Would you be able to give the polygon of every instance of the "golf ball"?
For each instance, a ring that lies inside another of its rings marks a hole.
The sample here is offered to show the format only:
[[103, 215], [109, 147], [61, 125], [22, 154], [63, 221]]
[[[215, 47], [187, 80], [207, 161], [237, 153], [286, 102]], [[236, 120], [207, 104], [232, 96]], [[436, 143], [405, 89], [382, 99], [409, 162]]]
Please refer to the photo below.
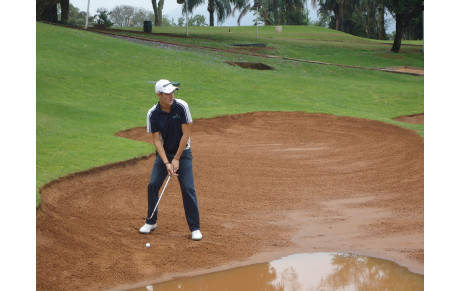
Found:
[[146, 247], [150, 247], [150, 243], [146, 243], [145, 247], [146, 245]]

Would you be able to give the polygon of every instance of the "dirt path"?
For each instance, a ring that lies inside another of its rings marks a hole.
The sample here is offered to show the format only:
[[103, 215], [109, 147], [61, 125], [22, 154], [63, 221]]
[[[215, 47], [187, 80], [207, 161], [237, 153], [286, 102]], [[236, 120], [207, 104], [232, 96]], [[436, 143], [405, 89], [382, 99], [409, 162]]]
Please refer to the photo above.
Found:
[[[42, 202], [36, 214], [37, 235], [36, 270], [37, 290], [93, 290], [134, 287], [165, 280], [177, 274], [196, 274], [275, 259], [292, 253], [325, 251], [350, 252], [393, 260], [423, 275], [424, 241], [424, 142], [415, 132], [375, 121], [320, 114], [261, 112], [233, 116], [196, 120], [192, 130], [192, 147], [195, 159], [195, 177], [202, 222], [203, 241], [191, 241], [184, 215], [177, 180], [171, 181], [160, 206], [158, 228], [152, 235], [141, 235], [137, 233], [146, 211], [146, 189], [154, 157], [103, 167], [52, 182], [42, 189]], [[119, 134], [124, 137], [151, 142], [144, 128], [137, 128]], [[152, 248], [145, 248], [145, 242], [151, 242]]]

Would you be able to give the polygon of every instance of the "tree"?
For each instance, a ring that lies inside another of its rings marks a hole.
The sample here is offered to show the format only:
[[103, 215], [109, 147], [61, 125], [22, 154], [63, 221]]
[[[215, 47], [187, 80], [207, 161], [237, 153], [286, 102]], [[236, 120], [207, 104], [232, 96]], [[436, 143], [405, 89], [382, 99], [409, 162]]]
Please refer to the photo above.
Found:
[[164, 4], [164, 0], [158, 0], [158, 5], [156, 1], [156, 0], [151, 0], [154, 12], [154, 25], [157, 26], [162, 26], [163, 15], [162, 12]]
[[[239, 26], [241, 18], [247, 14], [247, 12], [252, 11], [256, 14], [256, 6], [259, 7], [257, 16], [258, 20], [263, 22], [266, 25], [282, 24], [287, 25], [304, 25], [309, 23], [308, 10], [304, 6], [307, 0], [259, 0], [254, 2], [254, 6], [251, 6], [251, 0], [246, 0], [246, 5], [240, 10], [240, 14], [237, 20]], [[234, 7], [232, 14], [233, 17], [238, 7]], [[279, 15], [278, 10], [281, 10], [281, 15]]]
[[282, 2], [281, 9], [282, 9], [281, 24], [288, 25], [301, 25], [308, 24], [308, 10], [304, 6], [307, 0], [285, 0]]
[[173, 18], [171, 19], [170, 20], [167, 16], [163, 16], [162, 21], [162, 26], [164, 27], [175, 26], [175, 23]]
[[134, 15], [132, 19], [132, 22], [134, 26], [143, 26], [144, 21], [149, 20], [154, 21], [154, 16], [153, 12], [147, 10], [143, 8], [135, 8], [134, 11]]
[[251, 0], [245, 0], [245, 5], [242, 7], [234, 6], [233, 11], [232, 9], [232, 14], [233, 18], [235, 16], [235, 12], [239, 9], [240, 13], [237, 19], [237, 25], [240, 26], [241, 19], [252, 9]]
[[110, 18], [113, 22], [115, 26], [122, 27], [129, 27], [134, 17], [135, 11], [134, 7], [127, 5], [117, 5], [112, 9], [110, 14]]
[[105, 8], [101, 7], [97, 9], [97, 13], [94, 18], [94, 25], [98, 27], [109, 27], [113, 26], [113, 22], [110, 21], [109, 16], [111, 13]]
[[357, 1], [353, 1], [351, 4], [352, 15], [351, 18], [352, 21], [345, 30], [348, 33], [355, 35], [374, 39], [377, 38], [378, 32], [379, 30], [378, 25], [378, 1], [374, 0], [361, 0]]
[[382, 40], [387, 39], [385, 31], [385, 20], [386, 8], [384, 4], [384, 0], [353, 0], [351, 8], [352, 8], [352, 20], [355, 25], [345, 29], [345, 31], [351, 34], [365, 37], [375, 39], [380, 39]]
[[58, 5], [60, 2], [61, 12], [61, 21], [66, 23], [68, 19], [70, 6], [69, 0], [36, 0], [36, 20], [48, 21], [57, 23], [59, 21], [58, 14]]
[[[70, 2], [69, 4], [69, 15], [68, 24], [71, 25], [85, 25], [86, 23], [86, 14], [88, 14], [84, 11], [78, 11], [80, 10], [76, 7], [74, 7]], [[92, 23], [94, 19], [93, 17], [89, 17], [88, 21], [91, 23]]]
[[346, 31], [345, 26], [345, 19], [351, 19], [351, 12], [350, 5], [352, 0], [311, 0], [312, 7], [317, 7], [318, 3], [320, 7], [317, 12], [323, 14], [323, 17], [331, 11], [334, 15], [333, 19], [331, 16], [331, 19], [335, 21], [335, 29], [339, 31]]
[[193, 16], [189, 21], [189, 25], [192, 26], [201, 26], [199, 27], [207, 26], [206, 21], [206, 19], [204, 15], [196, 14], [198, 15]]
[[[85, 25], [86, 23], [86, 12], [82, 11], [81, 11], [76, 7], [74, 7], [70, 2], [69, 4], [67, 20], [63, 20], [66, 18], [61, 14], [65, 13], [65, 9], [61, 9], [61, 7], [62, 3], [57, 5], [58, 9], [58, 19], [60, 19], [60, 22], [75, 26], [80, 25]], [[89, 17], [89, 22], [93, 22], [93, 17]]]
[[396, 22], [396, 31], [393, 44], [391, 51], [397, 54], [400, 50], [403, 32], [410, 24], [411, 20], [415, 18], [420, 16], [423, 12], [424, 6], [424, 0], [385, 0], [385, 4], [389, 11], [394, 14]]
[[[232, 9], [232, 4], [240, 8], [244, 8], [246, 1], [244, 0], [207, 0], [207, 9], [209, 13], [209, 26], [214, 26], [215, 21], [214, 18], [214, 12], [217, 16], [217, 23], [223, 23], [227, 17], [231, 15]], [[188, 11], [192, 13], [194, 9], [201, 5], [205, 3], [205, 0], [188, 0]], [[185, 15], [186, 9], [185, 4], [183, 8], [183, 12]]]
[[316, 8], [318, 4], [318, 15], [322, 23], [329, 22], [329, 27], [338, 30], [351, 34], [363, 37], [373, 38], [386, 39], [385, 26], [385, 17], [387, 10], [385, 6], [385, 0], [312, 0], [312, 6]]
[[410, 20], [403, 30], [403, 38], [406, 39], [412, 39], [419, 40], [423, 39], [423, 14], [420, 15], [415, 17]]
[[61, 15], [61, 22], [64, 23], [68, 23], [69, 17], [69, 8], [70, 10], [69, 4], [70, 6], [69, 0], [62, 0], [60, 1]]
[[[272, 25], [275, 23], [274, 12], [273, 10], [274, 8], [273, 2], [277, 0], [258, 0], [258, 2], [253, 2], [255, 3], [251, 10], [254, 14], [256, 17], [255, 22], [254, 20], [254, 25], [258, 25], [258, 21], [259, 23], [261, 22], [265, 24], [263, 25]], [[284, 13], [282, 13], [280, 18], [284, 19]], [[283, 22], [283, 20], [280, 21]]]
[[378, 14], [379, 32], [379, 40], [383, 40], [386, 39], [385, 26], [385, 21], [384, 17], [385, 13], [385, 9], [384, 0], [378, 0]]
[[268, 25], [276, 24], [277, 22], [274, 11], [273, 10], [275, 6], [273, 3], [278, 1], [270, 0], [254, 0], [254, 5], [251, 5], [251, 0], [246, 0], [245, 6], [241, 7], [235, 6], [232, 12], [232, 16], [236, 15], [235, 14], [236, 10], [240, 10], [240, 15], [238, 16], [237, 23], [239, 26], [241, 20], [248, 12], [252, 11], [255, 17], [254, 24], [255, 26], [259, 22], [265, 23], [263, 24]]
[[144, 21], [149, 20], [154, 21], [154, 15], [149, 11], [143, 8], [137, 8], [132, 6], [126, 5], [115, 6], [111, 11], [110, 15], [110, 19], [114, 24], [115, 26], [119, 27], [138, 26], [136, 27], [142, 26]]
[[184, 27], [186, 23], [186, 19], [184, 17], [180, 17], [179, 19], [178, 17], [178, 21], [177, 26], [182, 27]]
[[343, 32], [344, 30], [344, 15], [343, 17], [344, 9], [344, 0], [336, 0], [338, 8], [337, 7], [338, 13], [338, 18], [337, 16], [338, 22], [338, 30]]
[[279, 2], [278, 0], [274, 0], [273, 3], [274, 20], [274, 24], [276, 25], [279, 24], [279, 7], [278, 9], [279, 5], [278, 6]]
[[57, 7], [57, 4], [61, 1], [59, 0], [36, 0], [36, 19], [46, 21], [58, 23]]

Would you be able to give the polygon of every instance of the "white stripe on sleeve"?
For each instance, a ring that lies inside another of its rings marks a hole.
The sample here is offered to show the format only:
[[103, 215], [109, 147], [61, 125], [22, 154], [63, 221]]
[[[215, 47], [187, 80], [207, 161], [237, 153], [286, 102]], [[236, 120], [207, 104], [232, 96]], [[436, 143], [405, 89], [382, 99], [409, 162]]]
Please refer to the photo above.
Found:
[[183, 100], [179, 99], [176, 99], [177, 104], [181, 106], [184, 109], [186, 117], [186, 123], [191, 123], [193, 122], [191, 114], [189, 108], [188, 104]]
[[157, 104], [155, 105], [148, 111], [147, 116], [146, 123], [147, 121], [147, 133], [151, 133], [151, 129], [150, 116], [151, 116], [153, 111], [156, 109]]

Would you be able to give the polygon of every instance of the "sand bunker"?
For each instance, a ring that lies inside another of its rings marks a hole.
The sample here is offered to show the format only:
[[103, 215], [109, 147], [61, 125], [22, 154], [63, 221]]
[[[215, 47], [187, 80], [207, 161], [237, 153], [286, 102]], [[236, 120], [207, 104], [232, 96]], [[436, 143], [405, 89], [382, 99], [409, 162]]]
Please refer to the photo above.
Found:
[[[36, 213], [36, 271], [37, 290], [91, 290], [142, 286], [168, 279], [177, 274], [200, 274], [232, 267], [277, 259], [282, 256], [297, 253], [325, 251], [348, 252], [393, 260], [423, 275], [424, 243], [424, 141], [415, 132], [379, 122], [354, 118], [295, 112], [260, 112], [233, 116], [196, 120], [192, 128], [192, 144], [196, 187], [202, 221], [203, 240], [196, 242], [191, 240], [185, 219], [177, 180], [171, 180], [159, 207], [158, 229], [150, 235], [137, 234], [146, 213], [146, 191], [154, 156], [103, 167], [56, 180], [41, 189], [42, 203]], [[142, 127], [118, 134], [129, 138], [150, 142], [151, 138]], [[153, 247], [145, 248], [146, 241]]]
[[394, 120], [406, 123], [417, 124], [424, 124], [424, 114], [414, 114], [416, 115], [403, 116], [399, 116], [401, 117], [394, 118]]
[[232, 65], [241, 67], [243, 68], [261, 70], [272, 70], [275, 69], [271, 66], [267, 65], [263, 63], [245, 62], [239, 62], [225, 61], [225, 63]]

